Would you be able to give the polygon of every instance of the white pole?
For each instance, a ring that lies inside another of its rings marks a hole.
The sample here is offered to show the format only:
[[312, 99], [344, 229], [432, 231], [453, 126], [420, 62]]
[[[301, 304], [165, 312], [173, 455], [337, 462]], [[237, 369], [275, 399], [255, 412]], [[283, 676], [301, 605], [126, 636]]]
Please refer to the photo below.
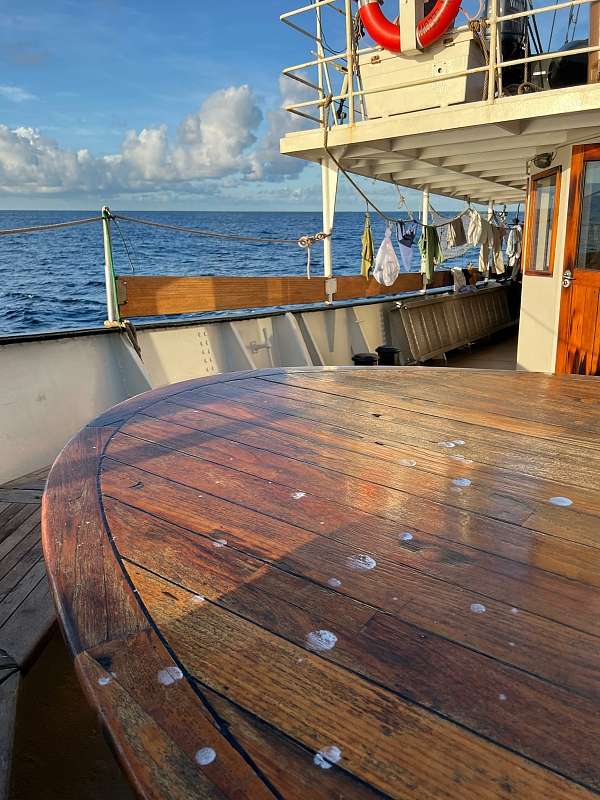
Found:
[[[424, 226], [428, 224], [429, 220], [429, 199], [430, 195], [429, 188], [427, 187], [423, 189], [422, 196], [422, 222]], [[423, 286], [422, 291], [425, 292], [427, 288], [427, 277], [426, 273], [423, 273]]]
[[[488, 205], [487, 218], [490, 223], [493, 219], [494, 211], [494, 201], [489, 199]], [[485, 279], [486, 284], [489, 279], [490, 275], [490, 271], [489, 254], [488, 255], [488, 262], [486, 266]]]
[[105, 205], [102, 209], [103, 238], [104, 248], [105, 270], [105, 284], [107, 307], [107, 320], [105, 324], [112, 326], [119, 324], [119, 317], [117, 301], [115, 294], [111, 235], [110, 226], [110, 209]]
[[[322, 192], [323, 233], [331, 234], [333, 228], [338, 179], [338, 168], [334, 161], [327, 156], [321, 160]], [[324, 278], [331, 278], [333, 275], [333, 263], [332, 242], [331, 235], [323, 240]]]

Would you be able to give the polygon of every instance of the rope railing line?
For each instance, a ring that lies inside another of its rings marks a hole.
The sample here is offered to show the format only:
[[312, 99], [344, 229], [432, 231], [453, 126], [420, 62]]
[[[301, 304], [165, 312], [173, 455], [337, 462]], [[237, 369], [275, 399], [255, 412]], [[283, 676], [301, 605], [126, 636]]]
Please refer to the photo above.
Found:
[[234, 241], [252, 242], [260, 244], [294, 245], [302, 247], [309, 247], [317, 241], [321, 241], [329, 237], [331, 233], [320, 232], [314, 235], [308, 236], [302, 236], [295, 239], [274, 238], [258, 237], [224, 233], [208, 230], [194, 228], [190, 228], [167, 223], [161, 223], [139, 218], [131, 217], [119, 214], [111, 214], [112, 219], [119, 220], [161, 229], [165, 229], [191, 235]]
[[0, 236], [27, 234], [67, 228], [103, 221], [101, 216], [97, 216], [88, 218], [58, 223], [53, 223], [45, 225], [40, 225], [21, 228], [7, 229], [0, 229]]

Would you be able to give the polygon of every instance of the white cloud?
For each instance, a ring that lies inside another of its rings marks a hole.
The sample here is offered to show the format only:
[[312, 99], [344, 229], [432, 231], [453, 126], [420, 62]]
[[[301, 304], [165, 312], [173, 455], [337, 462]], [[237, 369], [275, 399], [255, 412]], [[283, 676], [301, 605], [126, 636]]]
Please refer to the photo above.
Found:
[[0, 85], [0, 96], [12, 102], [17, 103], [34, 100], [37, 99], [36, 96], [30, 93], [21, 87], [10, 85]]
[[[179, 187], [188, 191], [202, 191], [202, 182], [228, 179], [262, 181], [281, 181], [298, 174], [304, 166], [303, 162], [279, 156], [279, 138], [293, 127], [285, 111], [268, 111], [264, 135], [260, 136], [263, 115], [257, 98], [247, 85], [218, 90], [206, 99], [198, 110], [185, 118], [171, 138], [166, 125], [127, 131], [118, 153], [95, 158], [88, 150], [71, 151], [60, 147], [55, 141], [28, 127], [12, 129], [0, 123], [0, 193], [21, 194], [97, 193], [158, 192]], [[292, 96], [288, 93], [283, 102], [288, 102]]]

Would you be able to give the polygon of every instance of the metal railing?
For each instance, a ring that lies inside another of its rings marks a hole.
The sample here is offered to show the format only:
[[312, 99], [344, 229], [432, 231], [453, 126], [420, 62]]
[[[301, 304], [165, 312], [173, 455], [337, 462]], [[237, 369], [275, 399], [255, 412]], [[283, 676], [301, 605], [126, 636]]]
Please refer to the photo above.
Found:
[[[486, 78], [481, 103], [492, 104], [505, 95], [502, 85], [503, 70], [522, 65], [528, 67], [562, 57], [589, 54], [600, 54], [600, 0], [567, 0], [501, 16], [498, 12], [500, 0], [490, 0], [488, 16], [470, 20], [468, 24], [454, 28], [449, 35], [471, 30], [477, 33], [481, 46], [485, 48], [485, 65], [477, 66], [411, 80], [392, 82], [384, 86], [364, 88], [360, 68], [367, 56], [385, 53], [379, 45], [360, 47], [356, 33], [356, 15], [353, 11], [352, 0], [318, 0], [280, 15], [281, 21], [314, 42], [316, 50], [312, 59], [285, 68], [282, 73], [315, 95], [307, 99], [300, 99], [285, 106], [286, 110], [319, 126], [349, 124], [368, 118], [366, 98], [373, 95], [406, 89], [439, 84], [459, 78], [482, 75]], [[521, 19], [534, 19], [538, 16], [567, 9], [572, 10], [583, 5], [594, 7], [588, 28], [588, 45], [569, 49], [543, 51], [508, 60], [502, 60], [501, 26], [506, 23]], [[329, 52], [325, 29], [332, 35], [345, 35], [345, 48], [338, 52]], [[314, 14], [312, 30], [297, 23], [297, 17]], [[538, 86], [529, 83], [527, 89], [534, 91], [545, 91], [551, 88], [540, 81]], [[329, 110], [331, 106], [335, 110], [332, 116]]]

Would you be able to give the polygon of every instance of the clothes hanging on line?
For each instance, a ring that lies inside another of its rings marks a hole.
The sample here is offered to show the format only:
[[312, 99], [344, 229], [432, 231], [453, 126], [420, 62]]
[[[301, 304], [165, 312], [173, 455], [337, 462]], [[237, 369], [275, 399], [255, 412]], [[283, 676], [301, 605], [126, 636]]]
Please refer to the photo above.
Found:
[[367, 279], [368, 279], [374, 262], [374, 247], [371, 224], [370, 215], [367, 211], [365, 217], [363, 233], [361, 239], [362, 248], [361, 251], [361, 275]]
[[506, 231], [507, 230], [503, 227], [492, 225], [492, 237], [493, 263], [495, 274], [504, 274], [505, 268], [502, 247]]
[[506, 255], [508, 266], [512, 271], [511, 277], [514, 279], [520, 270], [522, 253], [522, 227], [520, 223], [511, 227], [508, 236], [506, 248]]
[[396, 235], [403, 268], [404, 272], [410, 272], [412, 266], [413, 246], [416, 235], [416, 225], [406, 225], [403, 221], [396, 222]]
[[449, 222], [448, 224], [447, 243], [449, 248], [454, 248], [461, 247], [467, 244], [467, 240], [462, 219], [462, 216]]
[[426, 276], [428, 284], [432, 283], [434, 274], [435, 266], [444, 261], [444, 256], [436, 227], [428, 225], [424, 225], [421, 237], [419, 240], [419, 248], [421, 256], [421, 272]]
[[467, 281], [462, 268], [458, 267], [453, 267], [452, 272], [454, 287], [454, 292], [458, 293], [462, 289], [467, 286]]
[[387, 224], [384, 238], [379, 248], [375, 261], [375, 266], [373, 272], [373, 276], [378, 283], [387, 286], [391, 286], [396, 280], [399, 274], [399, 266], [397, 257], [391, 240], [392, 232], [391, 226]]

